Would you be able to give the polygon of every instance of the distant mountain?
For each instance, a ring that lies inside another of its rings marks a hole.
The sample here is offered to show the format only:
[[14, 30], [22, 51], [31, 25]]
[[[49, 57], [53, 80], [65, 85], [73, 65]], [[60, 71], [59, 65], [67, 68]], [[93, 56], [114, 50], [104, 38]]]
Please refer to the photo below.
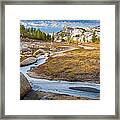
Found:
[[76, 41], [87, 42], [92, 42], [93, 36], [94, 35], [96, 39], [100, 39], [100, 26], [97, 26], [92, 28], [86, 27], [87, 28], [77, 27], [63, 27], [63, 30], [60, 31], [55, 34], [55, 39], [53, 40], [57, 41], [71, 39], [75, 41], [78, 40]]

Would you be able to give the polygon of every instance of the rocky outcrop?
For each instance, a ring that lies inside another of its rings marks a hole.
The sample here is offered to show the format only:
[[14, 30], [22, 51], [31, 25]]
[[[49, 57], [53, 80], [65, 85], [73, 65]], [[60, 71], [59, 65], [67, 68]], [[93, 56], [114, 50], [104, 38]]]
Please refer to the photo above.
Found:
[[31, 87], [29, 82], [26, 77], [25, 77], [23, 73], [20, 73], [20, 99], [23, 99], [25, 95], [26, 96], [32, 89], [32, 87]]
[[29, 65], [36, 62], [37, 60], [38, 59], [34, 57], [31, 57], [27, 58], [20, 63], [20, 66], [24, 66]]

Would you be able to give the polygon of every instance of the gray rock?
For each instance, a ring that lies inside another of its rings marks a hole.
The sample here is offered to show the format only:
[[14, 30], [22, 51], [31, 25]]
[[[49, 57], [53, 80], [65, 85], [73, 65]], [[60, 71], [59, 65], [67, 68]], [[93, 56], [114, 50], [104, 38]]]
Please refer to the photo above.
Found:
[[69, 89], [71, 89], [81, 91], [91, 92], [96, 93], [100, 93], [100, 90], [96, 89], [97, 88], [84, 87], [69, 87]]
[[25, 95], [27, 95], [32, 89], [32, 88], [29, 82], [26, 77], [25, 77], [23, 73], [20, 73], [20, 99], [23, 99]]
[[20, 63], [20, 66], [24, 66], [29, 65], [36, 62], [37, 60], [38, 59], [34, 57], [31, 57], [27, 58]]

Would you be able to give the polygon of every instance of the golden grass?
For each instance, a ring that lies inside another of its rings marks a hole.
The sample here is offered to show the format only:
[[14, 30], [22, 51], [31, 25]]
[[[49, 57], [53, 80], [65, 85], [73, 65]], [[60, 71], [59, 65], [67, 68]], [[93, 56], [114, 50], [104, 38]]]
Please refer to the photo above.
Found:
[[41, 65], [31, 71], [37, 73], [38, 75], [40, 74], [44, 74], [51, 77], [51, 79], [55, 79], [74, 80], [81, 80], [83, 78], [88, 80], [92, 78], [87, 76], [92, 75], [94, 75], [93, 80], [99, 79], [100, 65], [99, 60], [100, 62], [100, 51], [98, 50], [89, 50], [81, 49], [82, 48], [75, 50], [67, 52], [62, 56], [58, 56], [53, 58], [49, 58], [45, 64]]

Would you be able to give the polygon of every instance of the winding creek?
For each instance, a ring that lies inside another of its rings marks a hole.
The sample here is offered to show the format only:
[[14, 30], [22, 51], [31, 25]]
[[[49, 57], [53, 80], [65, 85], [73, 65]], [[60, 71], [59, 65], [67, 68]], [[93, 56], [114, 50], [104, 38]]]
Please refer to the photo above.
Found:
[[27, 66], [21, 67], [20, 66], [20, 70], [25, 76], [29, 81], [34, 91], [35, 90], [49, 92], [55, 93], [64, 94], [75, 96], [87, 97], [88, 98], [94, 99], [98, 99], [98, 96], [100, 96], [100, 93], [82, 91], [70, 89], [68, 88], [72, 87], [85, 87], [94, 88], [98, 90], [100, 90], [100, 85], [95, 83], [83, 82], [73, 82], [61, 81], [57, 80], [59, 81], [51, 80], [53, 81], [42, 79], [38, 79], [29, 77], [26, 73], [28, 73], [26, 72], [32, 68], [30, 67], [34, 67], [39, 65], [45, 63], [45, 62], [48, 58], [43, 55], [42, 55], [39, 57], [38, 58], [37, 62]]

